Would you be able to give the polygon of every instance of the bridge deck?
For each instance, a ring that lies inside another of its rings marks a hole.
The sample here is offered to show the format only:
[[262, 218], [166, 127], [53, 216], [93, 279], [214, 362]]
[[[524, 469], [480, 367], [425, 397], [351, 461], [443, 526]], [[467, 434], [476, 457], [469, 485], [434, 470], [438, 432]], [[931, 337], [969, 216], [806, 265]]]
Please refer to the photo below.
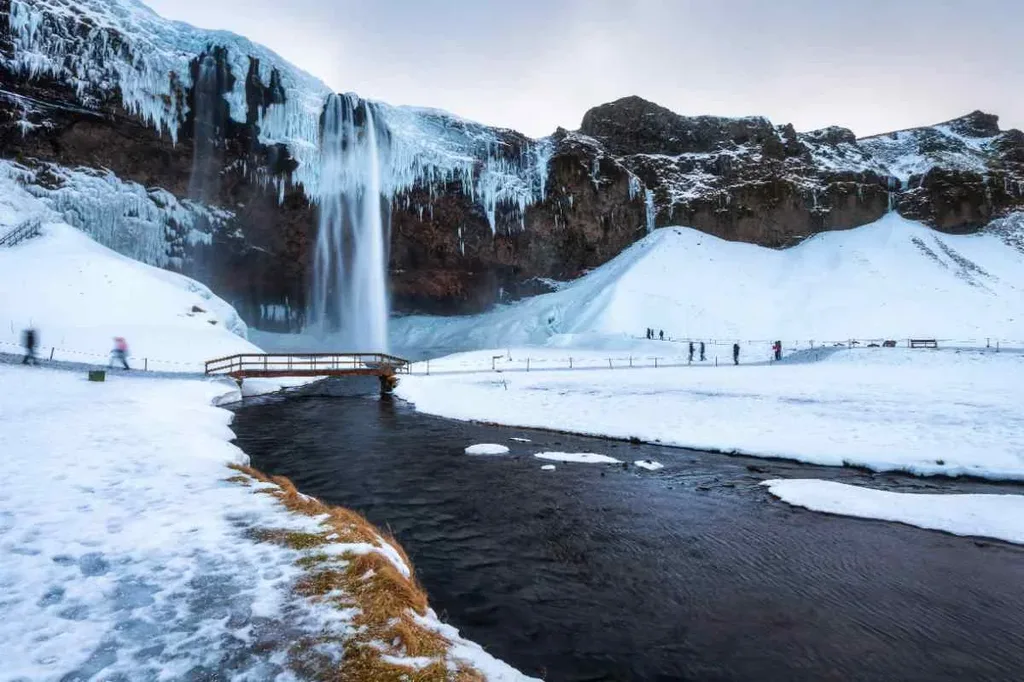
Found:
[[240, 354], [212, 360], [206, 363], [205, 374], [212, 376], [230, 376], [237, 379], [247, 378], [373, 376], [388, 376], [409, 371], [409, 362], [402, 358], [382, 353], [304, 353], [300, 354]]

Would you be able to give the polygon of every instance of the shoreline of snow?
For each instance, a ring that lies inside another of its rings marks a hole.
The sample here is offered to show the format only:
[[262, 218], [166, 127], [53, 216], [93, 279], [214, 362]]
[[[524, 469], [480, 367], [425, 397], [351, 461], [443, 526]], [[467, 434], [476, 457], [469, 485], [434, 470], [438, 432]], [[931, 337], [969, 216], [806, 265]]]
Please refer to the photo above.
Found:
[[985, 537], [1016, 544], [1024, 544], [1024, 495], [1002, 494], [936, 494], [892, 492], [815, 479], [776, 479], [762, 482], [772, 495], [789, 505], [817, 512], [864, 519], [892, 522], [968, 537]]
[[[556, 431], [752, 457], [786, 459], [818, 465], [862, 467], [874, 471], [1001, 480], [1024, 480], [1024, 416], [1012, 408], [1024, 401], [1024, 355], [978, 351], [911, 351], [904, 349], [841, 349], [809, 362], [733, 367], [677, 367], [657, 369], [506, 372], [443, 372], [445, 360], [435, 362], [439, 374], [403, 376], [396, 394], [422, 412], [453, 419]], [[451, 357], [456, 365], [494, 354], [494, 350]]]
[[[0, 620], [0, 648], [8, 653], [6, 670], [16, 679], [47, 679], [161, 675], [182, 676], [199, 666], [209, 666], [227, 675], [265, 679], [287, 673], [287, 650], [298, 639], [326, 634], [343, 639], [351, 635], [353, 612], [298, 596], [294, 589], [304, 570], [296, 562], [305, 555], [299, 550], [257, 539], [260, 532], [324, 533], [320, 519], [292, 513], [272, 495], [253, 493], [270, 488], [267, 483], [239, 484], [229, 465], [248, 465], [248, 456], [233, 443], [232, 412], [216, 406], [241, 394], [229, 381], [116, 374], [103, 383], [88, 382], [85, 373], [0, 364], [0, 383], [19, 390], [0, 392], [0, 434], [6, 466], [4, 493], [0, 498], [0, 551], [4, 551], [7, 618]], [[424, 621], [453, 640], [450, 658], [487, 671], [489, 680], [530, 680], [468, 641], [429, 612]], [[335, 553], [377, 551], [409, 572], [400, 555], [382, 540], [379, 547], [334, 543], [328, 549]]]

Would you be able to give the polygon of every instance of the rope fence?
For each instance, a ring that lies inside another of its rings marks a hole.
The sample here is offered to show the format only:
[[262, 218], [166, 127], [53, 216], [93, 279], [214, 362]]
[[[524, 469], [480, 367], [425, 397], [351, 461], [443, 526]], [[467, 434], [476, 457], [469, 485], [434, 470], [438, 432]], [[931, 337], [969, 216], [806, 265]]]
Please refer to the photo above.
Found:
[[[734, 366], [732, 350], [734, 344], [740, 344], [739, 365], [763, 365], [775, 363], [773, 348], [774, 340], [667, 339], [650, 343], [664, 343], [670, 352], [663, 354], [566, 350], [564, 356], [553, 350], [548, 356], [520, 355], [511, 349], [486, 359], [475, 357], [462, 360], [423, 360], [411, 364], [410, 373], [421, 375], [493, 372], [520, 372], [566, 370], [653, 369], [691, 366], [714, 367]], [[808, 362], [816, 359], [816, 350], [825, 353], [842, 349], [885, 348], [887, 343], [894, 343], [894, 347], [906, 349], [921, 341], [934, 342], [937, 348], [999, 352], [1024, 352], [1024, 341], [999, 338], [953, 339], [915, 338], [898, 339], [866, 338], [837, 341], [782, 341], [782, 362], [797, 362], [804, 356]], [[701, 361], [700, 344], [705, 343], [705, 356]], [[688, 347], [691, 342], [695, 345], [692, 359]]]

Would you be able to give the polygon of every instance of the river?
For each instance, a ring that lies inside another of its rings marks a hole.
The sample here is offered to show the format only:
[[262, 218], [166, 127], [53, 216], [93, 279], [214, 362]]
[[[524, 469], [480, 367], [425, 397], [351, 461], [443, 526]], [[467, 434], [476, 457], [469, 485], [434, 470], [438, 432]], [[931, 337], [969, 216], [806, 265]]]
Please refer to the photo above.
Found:
[[[952, 492], [1020, 492], [1020, 487], [924, 479], [697, 452], [543, 432], [457, 422], [421, 415], [402, 401], [349, 395], [340, 382], [327, 382], [298, 396], [258, 399], [238, 409], [233, 429], [257, 468], [290, 477], [302, 492], [360, 511], [379, 526], [390, 529], [408, 551], [436, 610], [468, 637], [526, 673], [557, 681], [644, 680], [1019, 680], [1024, 659], [1024, 552], [1014, 545], [948, 535], [895, 524], [825, 515], [792, 508], [772, 498], [758, 482], [776, 477], [813, 477], [905, 491]], [[652, 458], [666, 466], [656, 473], [605, 465], [559, 464], [556, 471], [542, 471], [534, 452], [555, 451], [603, 453], [627, 461]], [[513, 450], [507, 456], [466, 456], [463, 450], [473, 443], [503, 443]]]

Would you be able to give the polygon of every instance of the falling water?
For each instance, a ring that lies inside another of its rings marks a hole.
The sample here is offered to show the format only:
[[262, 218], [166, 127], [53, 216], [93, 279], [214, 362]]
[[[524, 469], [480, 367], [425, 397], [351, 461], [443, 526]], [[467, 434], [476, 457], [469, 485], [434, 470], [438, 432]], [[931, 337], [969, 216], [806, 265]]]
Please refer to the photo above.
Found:
[[378, 130], [372, 106], [354, 95], [331, 95], [327, 100], [323, 117], [321, 152], [321, 183], [318, 231], [314, 262], [310, 324], [318, 334], [332, 336], [341, 351], [384, 351], [387, 347], [386, 239], [389, 227], [382, 201], [380, 147], [388, 141], [386, 131]]
[[657, 209], [656, 208], [654, 192], [650, 189], [645, 189], [645, 202], [646, 224], [646, 230], [648, 234], [652, 233], [656, 226]]
[[198, 66], [194, 89], [194, 114], [192, 170], [189, 187], [189, 198], [205, 203], [216, 200], [219, 194], [219, 173], [221, 166], [221, 151], [224, 134], [225, 102], [222, 96], [222, 86], [218, 61], [213, 55], [206, 54]]

